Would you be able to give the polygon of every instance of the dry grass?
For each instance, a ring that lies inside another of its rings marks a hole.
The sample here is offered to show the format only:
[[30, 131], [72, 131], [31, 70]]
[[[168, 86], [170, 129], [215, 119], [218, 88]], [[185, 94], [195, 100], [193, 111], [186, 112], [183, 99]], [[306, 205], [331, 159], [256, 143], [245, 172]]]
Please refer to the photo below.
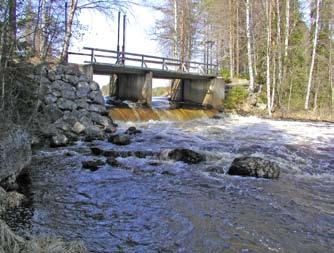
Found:
[[4, 222], [0, 220], [0, 253], [84, 253], [88, 252], [83, 243], [79, 242], [75, 242], [67, 243], [59, 239], [47, 238], [33, 239], [28, 241], [21, 237], [13, 233], [13, 232]]
[[313, 111], [298, 110], [294, 111], [279, 111], [274, 113], [273, 116], [274, 118], [285, 119], [308, 121], [321, 121], [334, 122], [334, 113], [330, 111]]

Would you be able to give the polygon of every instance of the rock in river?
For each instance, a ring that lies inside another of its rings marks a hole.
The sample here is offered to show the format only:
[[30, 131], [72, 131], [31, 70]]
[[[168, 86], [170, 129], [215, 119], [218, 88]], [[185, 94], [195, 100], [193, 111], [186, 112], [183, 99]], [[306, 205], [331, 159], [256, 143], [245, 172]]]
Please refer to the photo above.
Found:
[[130, 140], [129, 136], [125, 135], [113, 135], [107, 140], [112, 143], [118, 145], [126, 145], [130, 144], [131, 141]]
[[82, 161], [82, 164], [83, 168], [90, 169], [91, 171], [95, 171], [99, 169], [99, 167], [104, 165], [106, 163], [102, 160], [98, 159], [94, 159], [90, 160]]
[[200, 162], [205, 160], [204, 156], [194, 151], [187, 149], [174, 149], [168, 153], [168, 158], [171, 159], [178, 161], [182, 161], [189, 164], [196, 164]]
[[142, 131], [137, 129], [136, 127], [129, 127], [125, 132], [125, 134], [132, 135], [138, 134], [142, 133]]
[[257, 157], [247, 157], [243, 156], [245, 157], [241, 157], [234, 159], [231, 166], [228, 171], [228, 174], [231, 175], [247, 176], [261, 178], [273, 179], [277, 179], [279, 176], [280, 172], [280, 168], [276, 163]]
[[67, 145], [69, 141], [67, 137], [63, 134], [58, 134], [54, 136], [52, 136], [50, 145], [52, 146], [50, 147], [62, 147]]

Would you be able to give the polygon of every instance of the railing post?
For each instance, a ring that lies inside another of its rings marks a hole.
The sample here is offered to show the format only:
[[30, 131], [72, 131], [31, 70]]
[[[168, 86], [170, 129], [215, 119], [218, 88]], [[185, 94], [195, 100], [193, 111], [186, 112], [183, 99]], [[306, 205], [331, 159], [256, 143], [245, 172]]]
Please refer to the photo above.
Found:
[[94, 49], [91, 49], [91, 63], [95, 62], [94, 61], [94, 57], [95, 59], [94, 54]]
[[165, 68], [165, 58], [163, 58], [163, 62], [162, 67], [163, 71]]
[[142, 62], [141, 66], [144, 67], [144, 55], [142, 55]]

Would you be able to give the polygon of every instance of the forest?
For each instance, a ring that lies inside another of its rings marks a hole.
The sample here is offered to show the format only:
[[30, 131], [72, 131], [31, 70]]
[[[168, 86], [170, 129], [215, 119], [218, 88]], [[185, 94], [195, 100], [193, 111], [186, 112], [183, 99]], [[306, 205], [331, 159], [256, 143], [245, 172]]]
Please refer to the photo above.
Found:
[[204, 1], [188, 0], [170, 0], [157, 7], [163, 13], [163, 17], [156, 22], [155, 36], [159, 40], [163, 50], [167, 53], [183, 60], [187, 60], [197, 57], [219, 64], [221, 70], [221, 74], [227, 82], [231, 82], [234, 78], [245, 78], [249, 80], [249, 93], [262, 91], [265, 98], [269, 115], [273, 111], [278, 109], [287, 111], [292, 110], [321, 111], [327, 114], [332, 114], [334, 105], [333, 68], [333, 20], [334, 2], [330, 0], [313, 0], [309, 1], [287, 0], [211, 0]]
[[132, 4], [142, 5], [161, 12], [161, 18], [157, 20], [151, 33], [153, 39], [157, 39], [161, 47], [161, 54], [184, 61], [195, 59], [219, 65], [220, 73], [227, 83], [240, 78], [249, 80], [248, 94], [260, 94], [269, 114], [277, 110], [286, 111], [311, 111], [332, 114], [334, 109], [333, 59], [333, 16], [334, 4], [332, 0], [173, 0], [158, 1], [146, 0], [137, 2], [121, 0], [106, 1], [80, 0], [63, 1], [33, 0], [26, 1], [14, 0], [0, 0], [0, 16], [1, 78], [1, 100], [4, 105], [7, 90], [5, 80], [6, 67], [11, 59], [40, 61], [63, 62], [67, 60], [67, 55], [73, 38], [79, 38], [86, 31], [79, 21], [78, 16], [82, 10], [88, 9], [113, 19], [119, 9], [131, 9]]

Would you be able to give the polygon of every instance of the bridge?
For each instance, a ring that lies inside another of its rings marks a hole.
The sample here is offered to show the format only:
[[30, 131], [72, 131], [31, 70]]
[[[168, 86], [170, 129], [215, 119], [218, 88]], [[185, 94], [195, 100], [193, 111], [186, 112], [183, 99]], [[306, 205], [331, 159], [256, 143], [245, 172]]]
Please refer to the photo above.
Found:
[[220, 107], [224, 94], [224, 83], [222, 79], [218, 78], [218, 66], [214, 64], [197, 62], [198, 61], [183, 61], [171, 58], [147, 55], [127, 52], [116, 50], [111, 50], [88, 47], [84, 47], [84, 52], [69, 52], [69, 55], [84, 57], [84, 65], [81, 66], [82, 70], [91, 78], [95, 75], [106, 75], [110, 76], [110, 95], [123, 100], [130, 100], [143, 103], [150, 105], [152, 100], [152, 78], [172, 80], [171, 95], [171, 100], [179, 102], [189, 102], [216, 107]]

